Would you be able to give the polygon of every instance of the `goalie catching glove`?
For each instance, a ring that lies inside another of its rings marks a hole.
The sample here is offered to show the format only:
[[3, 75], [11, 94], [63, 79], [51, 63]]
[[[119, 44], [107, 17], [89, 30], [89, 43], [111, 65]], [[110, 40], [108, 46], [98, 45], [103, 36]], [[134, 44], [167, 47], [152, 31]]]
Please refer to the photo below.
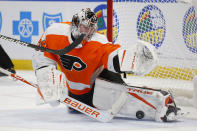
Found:
[[49, 103], [50, 105], [55, 106], [59, 105], [59, 101], [63, 101], [65, 99], [66, 91], [67, 91], [66, 86], [66, 82], [65, 84], [66, 79], [65, 75], [61, 72], [57, 70], [55, 66], [51, 65], [50, 66], [44, 67], [37, 70], [36, 69], [37, 82], [44, 97], [44, 101], [45, 103]]
[[120, 69], [121, 72], [132, 73], [136, 75], [143, 75], [149, 73], [156, 65], [158, 61], [158, 60], [155, 48], [154, 46], [147, 42], [139, 40], [137, 43], [130, 48], [126, 49], [120, 49], [118, 52], [119, 59]]

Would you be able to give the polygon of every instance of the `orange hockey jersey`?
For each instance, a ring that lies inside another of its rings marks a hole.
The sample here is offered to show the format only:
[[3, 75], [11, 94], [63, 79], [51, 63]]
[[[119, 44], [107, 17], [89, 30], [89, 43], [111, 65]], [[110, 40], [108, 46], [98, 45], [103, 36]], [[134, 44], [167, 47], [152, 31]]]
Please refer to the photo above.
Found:
[[[42, 58], [37, 58], [35, 65], [36, 64], [38, 68], [40, 64], [41, 65], [49, 65], [52, 59], [56, 63], [60, 66], [61, 70], [65, 75], [67, 79], [66, 83], [67, 87], [72, 94], [79, 95], [84, 94], [90, 91], [94, 82], [96, 78], [103, 69], [105, 68], [112, 71], [115, 71], [113, 65], [113, 57], [118, 54], [117, 53], [117, 49], [121, 46], [119, 45], [115, 45], [110, 43], [106, 43], [108, 42], [104, 35], [97, 33], [92, 37], [91, 41], [86, 42], [84, 46], [73, 49], [73, 50], [66, 54], [61, 56], [56, 55], [46, 52], [43, 53], [44, 57], [40, 56]], [[66, 23], [55, 23], [48, 28], [43, 35], [39, 43], [41, 45], [51, 49], [55, 49], [55, 50], [64, 48], [73, 42], [71, 38], [71, 33], [70, 24]], [[41, 60], [44, 59], [46, 60]]]

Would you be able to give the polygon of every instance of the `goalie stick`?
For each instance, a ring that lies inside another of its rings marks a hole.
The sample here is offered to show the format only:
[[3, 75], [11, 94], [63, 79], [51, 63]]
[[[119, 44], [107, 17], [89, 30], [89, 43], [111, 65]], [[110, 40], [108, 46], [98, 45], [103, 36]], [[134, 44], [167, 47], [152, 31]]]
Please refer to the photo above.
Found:
[[44, 98], [41, 92], [39, 87], [37, 85], [30, 82], [29, 82], [23, 78], [15, 74], [8, 71], [9, 70], [3, 69], [1, 66], [0, 68], [0, 72], [1, 72], [9, 76], [22, 82], [32, 86], [32, 87], [36, 88], [38, 93], [44, 101]]
[[[90, 106], [75, 99], [66, 95], [64, 101], [61, 101], [61, 103], [70, 107], [84, 114], [97, 120], [101, 122], [107, 122], [111, 121], [114, 117], [119, 111], [127, 99], [128, 94], [132, 95], [133, 96], [132, 94], [136, 94], [133, 92], [145, 93], [149, 93], [147, 92], [142, 92], [139, 90], [134, 91], [134, 90], [130, 92], [131, 91], [127, 90], [129, 92], [122, 92], [122, 93], [116, 102], [113, 104], [111, 109], [105, 110], [101, 110]], [[44, 96], [43, 98], [42, 94], [39, 89], [40, 89], [38, 85], [33, 83], [29, 82], [23, 78], [4, 69], [0, 67], [0, 72], [2, 72], [20, 81], [32, 86], [32, 87], [37, 88], [38, 93], [44, 101]], [[185, 114], [181, 114], [182, 116]]]
[[[66, 95], [66, 97], [64, 101], [60, 103], [64, 103], [63, 104], [68, 106], [80, 112], [97, 120], [101, 122], [108, 122], [113, 119], [114, 115], [112, 114], [115, 114], [111, 112], [114, 110], [100, 110], [90, 106], [75, 99]], [[11, 77], [21, 81], [22, 82], [27, 84], [37, 89], [38, 93], [44, 101], [44, 98], [40, 90], [39, 86], [35, 84], [30, 82], [19, 76], [4, 69], [0, 67], [0, 72], [2, 72], [6, 74]]]
[[59, 55], [63, 55], [69, 52], [82, 42], [85, 36], [85, 34], [81, 34], [79, 38], [77, 39], [72, 43], [68, 46], [62, 49], [56, 50], [51, 49], [42, 47], [40, 46], [25, 42], [21, 41], [17, 39], [6, 36], [0, 34], [0, 39], [7, 40], [7, 41], [17, 43], [21, 45], [36, 49], [37, 50], [44, 51], [55, 54]]

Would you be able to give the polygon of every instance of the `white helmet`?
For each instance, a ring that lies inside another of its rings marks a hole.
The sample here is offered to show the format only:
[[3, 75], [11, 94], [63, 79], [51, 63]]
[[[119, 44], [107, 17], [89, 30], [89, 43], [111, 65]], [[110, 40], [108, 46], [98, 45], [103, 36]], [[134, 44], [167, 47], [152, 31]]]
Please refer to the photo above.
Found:
[[97, 18], [94, 12], [89, 8], [84, 8], [86, 9], [83, 9], [78, 13], [74, 15], [73, 14], [72, 23], [71, 31], [74, 38], [77, 39], [81, 34], [85, 34], [88, 41], [89, 40], [90, 40], [94, 33], [96, 32], [97, 28]]

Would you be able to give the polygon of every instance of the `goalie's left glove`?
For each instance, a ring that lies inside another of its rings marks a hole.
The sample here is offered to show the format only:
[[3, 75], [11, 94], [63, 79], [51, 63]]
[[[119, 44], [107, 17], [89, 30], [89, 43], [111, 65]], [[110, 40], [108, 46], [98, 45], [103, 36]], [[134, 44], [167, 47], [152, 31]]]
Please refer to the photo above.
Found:
[[119, 61], [120, 67], [120, 71], [122, 72], [131, 73], [137, 75], [143, 75], [148, 73], [153, 70], [157, 63], [158, 63], [158, 59], [155, 47], [151, 44], [147, 42], [139, 40], [131, 47], [127, 49], [125, 49], [121, 48], [118, 52]]

